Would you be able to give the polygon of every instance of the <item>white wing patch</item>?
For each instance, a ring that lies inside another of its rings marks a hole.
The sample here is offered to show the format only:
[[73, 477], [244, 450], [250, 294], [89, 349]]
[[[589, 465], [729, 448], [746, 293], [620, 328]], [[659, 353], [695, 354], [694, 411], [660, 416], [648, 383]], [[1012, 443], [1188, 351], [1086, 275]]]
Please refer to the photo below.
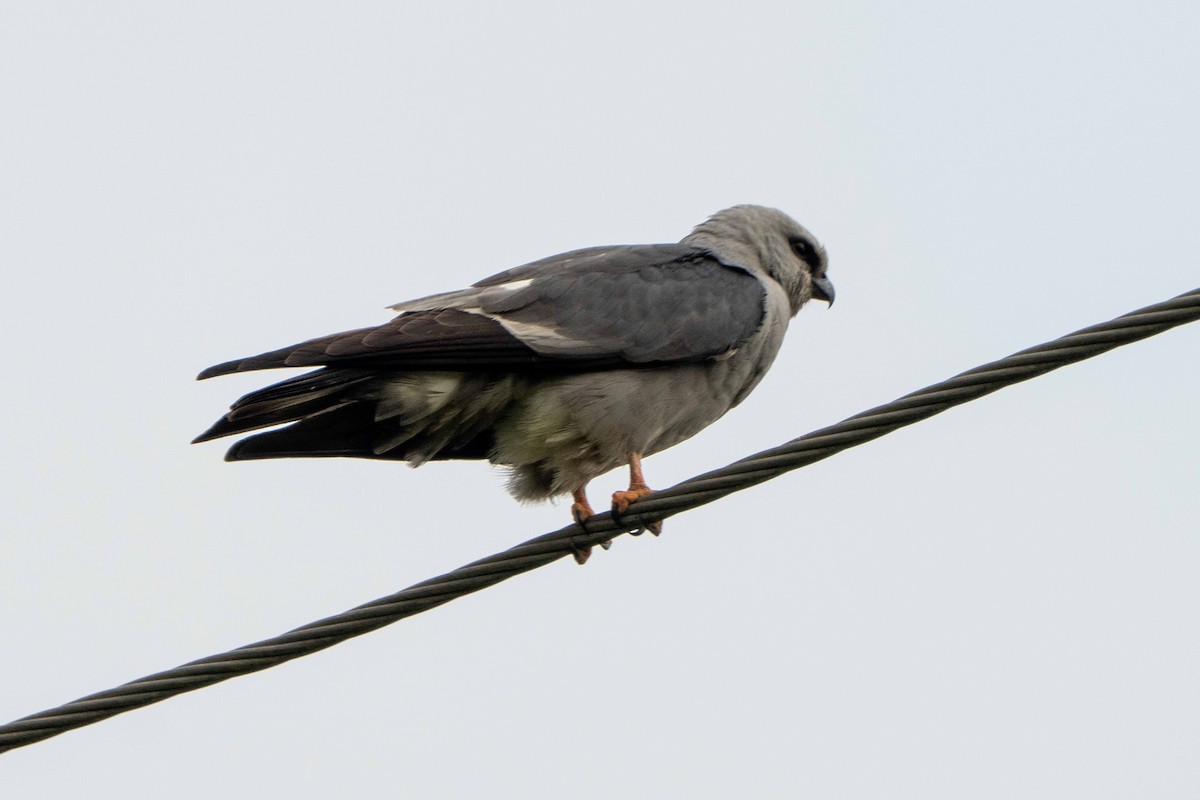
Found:
[[568, 353], [575, 355], [604, 352], [602, 348], [577, 339], [567, 337], [553, 327], [507, 319], [501, 314], [494, 314], [483, 311], [483, 305], [498, 301], [504, 297], [531, 285], [535, 279], [528, 278], [491, 286], [470, 288], [426, 297], [393, 305], [388, 308], [401, 313], [451, 309], [480, 315], [496, 321], [515, 337], [538, 352], [545, 354]]

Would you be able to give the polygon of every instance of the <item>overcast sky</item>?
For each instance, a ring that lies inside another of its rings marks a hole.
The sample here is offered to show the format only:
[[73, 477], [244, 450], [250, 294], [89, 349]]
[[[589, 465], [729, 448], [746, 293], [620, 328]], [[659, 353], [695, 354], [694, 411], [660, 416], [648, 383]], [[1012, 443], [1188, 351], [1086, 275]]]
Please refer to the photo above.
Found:
[[[387, 304], [452, 288], [547, 254], [598, 244], [676, 241], [714, 210], [745, 201], [782, 207], [827, 244], [838, 305], [805, 308], [767, 379], [743, 405], [694, 439], [645, 462], [649, 483], [662, 488], [1003, 355], [1199, 286], [1200, 4], [1180, 2], [636, 3], [51, 3], [0, 3], [0, 260], [3, 266], [0, 523], [0, 722], [283, 631], [418, 582], [566, 523], [567, 505], [518, 506], [482, 463], [405, 465], [335, 460], [224, 463], [222, 444], [188, 445], [238, 396], [277, 376], [245, 375], [194, 383], [201, 367], [326, 333], [385, 321]], [[569, 559], [315, 656], [141, 709], [0, 757], [0, 797], [447, 797], [1192, 798], [1200, 796], [1200, 421], [1200, 323], [1050, 374], [670, 521], [661, 539], [624, 537], [581, 569]], [[617, 471], [592, 484], [595, 499], [622, 485]]]

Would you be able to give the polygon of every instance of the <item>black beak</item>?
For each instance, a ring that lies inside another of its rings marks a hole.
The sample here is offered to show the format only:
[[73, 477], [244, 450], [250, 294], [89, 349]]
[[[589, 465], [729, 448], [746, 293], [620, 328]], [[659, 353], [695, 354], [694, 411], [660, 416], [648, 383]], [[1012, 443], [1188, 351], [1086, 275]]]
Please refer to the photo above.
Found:
[[813, 298], [827, 302], [828, 306], [832, 307], [835, 297], [835, 289], [831, 282], [825, 277], [813, 278]]

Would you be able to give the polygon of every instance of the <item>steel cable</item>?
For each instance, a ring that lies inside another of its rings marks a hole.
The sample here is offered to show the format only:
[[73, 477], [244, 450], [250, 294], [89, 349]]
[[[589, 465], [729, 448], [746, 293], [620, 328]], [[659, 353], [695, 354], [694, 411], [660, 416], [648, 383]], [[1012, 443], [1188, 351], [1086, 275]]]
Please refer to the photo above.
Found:
[[1008, 386], [1200, 318], [1200, 288], [1166, 301], [1101, 323], [966, 372], [814, 432], [642, 498], [619, 522], [608, 512], [589, 519], [586, 529], [571, 525], [340, 614], [299, 627], [280, 636], [201, 659], [0, 726], [0, 752], [20, 747], [115, 715], [241, 675], [252, 673], [332, 646], [568, 556], [581, 547], [599, 545], [618, 535], [704, 504], [810, 464]]

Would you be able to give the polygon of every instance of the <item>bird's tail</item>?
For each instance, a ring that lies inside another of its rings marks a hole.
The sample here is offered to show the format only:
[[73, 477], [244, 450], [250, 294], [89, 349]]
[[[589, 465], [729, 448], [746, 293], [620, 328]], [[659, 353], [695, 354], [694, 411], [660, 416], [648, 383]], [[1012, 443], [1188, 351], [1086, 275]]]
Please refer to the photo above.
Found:
[[225, 456], [228, 461], [288, 457], [356, 457], [407, 461], [414, 466], [431, 459], [485, 459], [494, 445], [489, 430], [520, 392], [518, 380], [510, 376], [493, 376], [451, 372], [402, 372], [384, 375], [364, 369], [326, 368], [292, 378], [251, 393], [238, 400], [223, 417], [193, 441], [201, 442], [278, 425], [287, 426], [249, 437], [234, 444]]

